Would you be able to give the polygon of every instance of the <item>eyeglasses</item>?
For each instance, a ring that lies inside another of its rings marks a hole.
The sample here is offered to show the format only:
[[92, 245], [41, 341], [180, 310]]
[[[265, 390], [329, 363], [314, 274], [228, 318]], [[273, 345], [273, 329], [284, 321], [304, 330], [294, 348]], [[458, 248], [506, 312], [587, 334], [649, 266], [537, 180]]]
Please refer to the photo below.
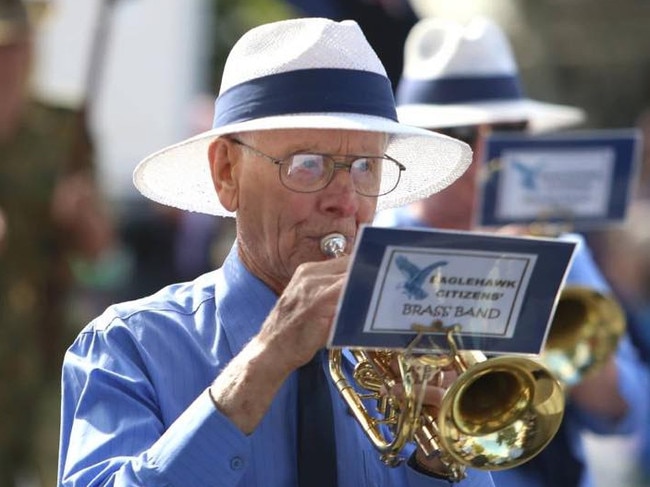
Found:
[[282, 158], [277, 158], [270, 156], [247, 144], [235, 138], [228, 139], [250, 150], [257, 155], [267, 158], [279, 167], [279, 177], [281, 182], [287, 189], [301, 193], [310, 193], [319, 191], [327, 187], [332, 180], [336, 169], [347, 170], [350, 174], [356, 192], [362, 196], [373, 197], [378, 197], [389, 193], [397, 187], [401, 177], [401, 172], [406, 169], [402, 164], [387, 155], [380, 156], [350, 155], [340, 156], [351, 163], [338, 162], [332, 155], [313, 153], [295, 153]]

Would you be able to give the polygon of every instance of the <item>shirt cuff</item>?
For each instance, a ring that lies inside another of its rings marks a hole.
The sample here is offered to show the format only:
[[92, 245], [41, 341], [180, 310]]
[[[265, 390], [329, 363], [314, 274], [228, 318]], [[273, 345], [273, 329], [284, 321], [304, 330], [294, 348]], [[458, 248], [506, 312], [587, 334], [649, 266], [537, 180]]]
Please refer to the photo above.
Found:
[[251, 454], [250, 440], [226, 417], [216, 409], [207, 390], [194, 401], [149, 450], [149, 461], [156, 466], [155, 470], [169, 481], [170, 485], [182, 485], [186, 487], [201, 487], [217, 483], [221, 486], [237, 485], [246, 470]]

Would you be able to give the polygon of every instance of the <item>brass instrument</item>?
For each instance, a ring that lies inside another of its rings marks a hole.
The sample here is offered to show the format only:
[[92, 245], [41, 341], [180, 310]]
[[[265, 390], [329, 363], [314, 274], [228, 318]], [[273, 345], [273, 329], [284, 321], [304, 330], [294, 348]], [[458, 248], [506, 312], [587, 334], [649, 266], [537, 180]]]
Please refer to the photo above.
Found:
[[566, 286], [561, 293], [551, 327], [541, 359], [563, 384], [569, 387], [578, 383], [587, 375], [599, 370], [615, 351], [619, 341], [625, 332], [626, 326], [625, 314], [618, 302], [610, 296], [585, 286]]
[[[417, 336], [411, 346], [403, 351], [384, 349], [349, 349], [355, 363], [351, 374], [354, 384], [349, 381], [342, 349], [330, 349], [330, 374], [339, 391], [365, 433], [387, 465], [396, 466], [402, 462], [401, 451], [409, 443], [414, 443], [428, 455], [439, 454], [441, 460], [448, 468], [451, 480], [457, 482], [464, 478], [466, 466], [486, 470], [500, 470], [514, 467], [528, 461], [543, 449], [557, 432], [564, 412], [564, 396], [561, 384], [540, 361], [519, 357], [505, 356], [488, 359], [479, 351], [458, 351], [453, 334], [459, 330], [455, 327], [445, 328], [450, 351], [444, 353], [412, 354], [412, 346], [432, 327], [416, 326]], [[439, 410], [423, 404], [424, 385], [435, 380], [441, 385], [444, 372], [450, 369], [458, 373], [458, 377], [446, 391]], [[345, 237], [332, 233], [321, 240], [321, 251], [332, 258], [344, 255]], [[391, 392], [398, 382], [405, 391], [398, 395]], [[431, 325], [441, 331], [441, 322]]]
[[[541, 360], [555, 375], [566, 388], [570, 388], [601, 368], [615, 352], [619, 342], [626, 330], [626, 320], [624, 311], [618, 301], [610, 295], [583, 284], [570, 284], [565, 286], [561, 292], [544, 349], [540, 356]], [[528, 235], [556, 238], [563, 233], [572, 230], [568, 219], [564, 222], [552, 224], [541, 219], [529, 225]]]

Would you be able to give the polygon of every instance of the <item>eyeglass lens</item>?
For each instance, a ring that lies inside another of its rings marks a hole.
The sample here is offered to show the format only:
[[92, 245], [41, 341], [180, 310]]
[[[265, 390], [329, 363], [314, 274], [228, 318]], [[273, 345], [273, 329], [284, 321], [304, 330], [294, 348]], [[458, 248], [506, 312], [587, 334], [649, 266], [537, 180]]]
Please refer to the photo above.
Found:
[[317, 154], [305, 154], [299, 153], [290, 157], [281, 164], [281, 178], [284, 185], [293, 190], [304, 192], [317, 191], [327, 186], [333, 177], [336, 168], [345, 169], [349, 171], [356, 191], [362, 195], [371, 196], [378, 196], [392, 190], [398, 183], [400, 170], [398, 165], [390, 159], [380, 158], [361, 157], [353, 160], [351, 164], [339, 163], [329, 156]]

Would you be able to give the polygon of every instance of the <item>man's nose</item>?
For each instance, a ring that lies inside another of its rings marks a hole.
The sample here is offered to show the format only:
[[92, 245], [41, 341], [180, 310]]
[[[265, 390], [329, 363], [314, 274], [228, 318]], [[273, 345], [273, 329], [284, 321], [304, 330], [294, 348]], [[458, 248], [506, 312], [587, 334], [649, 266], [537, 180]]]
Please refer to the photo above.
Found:
[[341, 164], [337, 164], [332, 179], [328, 185], [324, 190], [324, 196], [322, 204], [324, 210], [331, 213], [335, 213], [339, 216], [348, 216], [356, 213], [359, 206], [359, 196], [356, 191], [349, 165]]

